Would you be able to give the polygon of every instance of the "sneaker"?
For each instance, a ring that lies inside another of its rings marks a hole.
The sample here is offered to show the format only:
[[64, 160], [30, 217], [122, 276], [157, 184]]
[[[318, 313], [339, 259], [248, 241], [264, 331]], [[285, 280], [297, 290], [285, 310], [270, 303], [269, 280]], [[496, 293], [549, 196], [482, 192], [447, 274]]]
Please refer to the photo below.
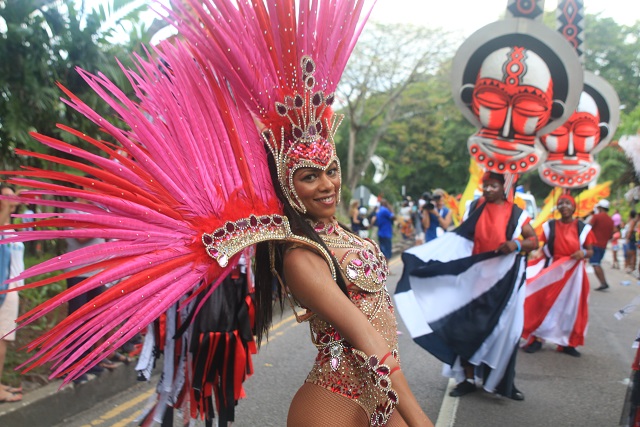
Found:
[[608, 284], [604, 284], [599, 287], [594, 289], [597, 291], [603, 291], [609, 288], [609, 285]]
[[466, 380], [458, 384], [449, 394], [449, 396], [454, 397], [460, 397], [471, 393], [476, 391], [477, 389], [475, 384], [467, 380]]
[[577, 351], [575, 347], [565, 346], [558, 346], [558, 351], [569, 355], [575, 357], [581, 357], [581, 352]]
[[526, 353], [534, 353], [538, 351], [542, 348], [542, 342], [537, 339], [534, 339], [533, 342], [532, 342], [524, 347], [523, 348]]

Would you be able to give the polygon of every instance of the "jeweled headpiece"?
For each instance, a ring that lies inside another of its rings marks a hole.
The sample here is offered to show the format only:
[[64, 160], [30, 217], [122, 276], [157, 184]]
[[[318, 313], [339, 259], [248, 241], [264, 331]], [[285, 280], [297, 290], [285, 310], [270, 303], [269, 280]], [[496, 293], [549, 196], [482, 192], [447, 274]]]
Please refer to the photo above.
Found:
[[[311, 167], [324, 170], [335, 162], [339, 166], [339, 161], [336, 152], [333, 137], [343, 117], [332, 114], [331, 107], [334, 100], [334, 94], [326, 95], [321, 91], [314, 92], [316, 65], [310, 57], [304, 56], [301, 61], [302, 80], [304, 84], [304, 90], [302, 94], [297, 93], [293, 96], [286, 96], [283, 103], [276, 102], [276, 111], [279, 116], [289, 120], [288, 126], [284, 125], [279, 129], [269, 129], [264, 133], [266, 141], [275, 159], [279, 183], [287, 200], [298, 211], [305, 213], [306, 209], [296, 193], [293, 181], [293, 177], [296, 170], [303, 167]], [[341, 196], [338, 192], [338, 203]]]

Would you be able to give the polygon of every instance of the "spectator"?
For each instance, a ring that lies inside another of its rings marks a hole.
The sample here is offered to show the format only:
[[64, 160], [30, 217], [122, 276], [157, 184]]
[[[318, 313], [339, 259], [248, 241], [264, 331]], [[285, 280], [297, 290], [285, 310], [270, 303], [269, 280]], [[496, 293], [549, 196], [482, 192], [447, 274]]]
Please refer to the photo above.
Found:
[[610, 217], [613, 221], [615, 227], [620, 227], [621, 225], [622, 220], [621, 215], [619, 211], [619, 209], [616, 209], [614, 214]]
[[[0, 295], [0, 379], [1, 381], [7, 351], [8, 343], [15, 341], [16, 334], [14, 330], [17, 326], [15, 320], [18, 316], [19, 300], [17, 292], [12, 292]], [[4, 285], [5, 280], [18, 276], [24, 269], [24, 244], [19, 242], [0, 244], [0, 289], [13, 289], [23, 285], [23, 281], [19, 281]], [[17, 402], [22, 400], [21, 388], [13, 388], [0, 382], [0, 403], [9, 402]], [[0, 224], [5, 225], [11, 224], [11, 214], [15, 212], [19, 202], [8, 200], [0, 200]], [[5, 185], [0, 185], [1, 195], [6, 196], [14, 196], [15, 192], [12, 187]], [[6, 236], [0, 236], [3, 241]]]
[[636, 232], [637, 224], [639, 219], [635, 210], [630, 210], [629, 218], [624, 228], [624, 235], [626, 243], [624, 247], [625, 263], [625, 272], [630, 274], [635, 271], [637, 246], [636, 237]]
[[360, 230], [359, 235], [362, 238], [368, 238], [369, 236], [369, 229], [370, 225], [368, 217], [368, 212], [366, 207], [363, 206], [358, 209], [359, 214], [359, 218], [361, 222], [361, 226]]
[[360, 217], [359, 210], [359, 200], [353, 200], [350, 204], [349, 210], [350, 226], [352, 232], [359, 235], [362, 228], [362, 221]]
[[620, 229], [620, 225], [615, 225], [614, 231], [611, 242], [612, 260], [612, 269], [619, 269], [618, 252], [620, 248], [621, 233]]
[[594, 269], [595, 274], [599, 281], [601, 285], [594, 290], [602, 291], [609, 288], [601, 264], [607, 245], [613, 234], [614, 226], [613, 221], [608, 214], [609, 206], [609, 200], [603, 199], [596, 204], [596, 212], [591, 218], [589, 222], [592, 228], [596, 241], [593, 245], [593, 255], [589, 260]]
[[390, 205], [386, 199], [381, 199], [379, 207], [375, 217], [373, 218], [372, 225], [375, 224], [378, 228], [378, 238], [381, 251], [387, 259], [390, 259], [392, 255], [392, 247], [393, 225], [395, 218], [395, 216], [391, 209]]

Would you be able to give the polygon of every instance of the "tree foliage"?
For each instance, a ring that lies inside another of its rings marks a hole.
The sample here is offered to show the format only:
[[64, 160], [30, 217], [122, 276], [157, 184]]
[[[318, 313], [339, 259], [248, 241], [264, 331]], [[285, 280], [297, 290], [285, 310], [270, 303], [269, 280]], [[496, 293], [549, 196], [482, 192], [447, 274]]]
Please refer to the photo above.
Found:
[[37, 164], [38, 160], [30, 158], [17, 158], [14, 150], [18, 148], [42, 152], [43, 147], [29, 136], [29, 132], [34, 131], [68, 141], [83, 143], [56, 128], [56, 123], [63, 123], [95, 137], [101, 136], [99, 130], [73, 110], [60, 101], [61, 91], [55, 86], [58, 81], [103, 115], [110, 115], [108, 106], [89, 88], [76, 71], [77, 66], [92, 73], [101, 72], [126, 89], [128, 83], [117, 63], [116, 58], [129, 65], [131, 52], [142, 49], [137, 39], [131, 46], [126, 39], [122, 44], [114, 43], [114, 24], [122, 23], [126, 21], [139, 22], [139, 14], [149, 6], [141, 3], [131, 7], [135, 0], [114, 0], [98, 9], [90, 9], [83, 1], [78, 8], [75, 0], [6, 0], [0, 2], [0, 23], [4, 22], [5, 30], [0, 26], [0, 58], [9, 58], [0, 62], [0, 156], [3, 168], [16, 168], [20, 165]]
[[[367, 170], [372, 155], [376, 153], [379, 145], [392, 126], [407, 113], [407, 108], [399, 106], [406, 92], [415, 90], [412, 86], [428, 75], [435, 75], [442, 62], [452, 55], [451, 45], [447, 43], [447, 36], [442, 31], [404, 25], [386, 25], [370, 22], [357, 45], [339, 86], [338, 93], [345, 105], [342, 111], [346, 117], [340, 136], [343, 145], [339, 149], [347, 164], [343, 166], [343, 181], [350, 192], [354, 190]], [[380, 153], [384, 157], [385, 152], [383, 148]], [[411, 110], [410, 114], [420, 113]]]

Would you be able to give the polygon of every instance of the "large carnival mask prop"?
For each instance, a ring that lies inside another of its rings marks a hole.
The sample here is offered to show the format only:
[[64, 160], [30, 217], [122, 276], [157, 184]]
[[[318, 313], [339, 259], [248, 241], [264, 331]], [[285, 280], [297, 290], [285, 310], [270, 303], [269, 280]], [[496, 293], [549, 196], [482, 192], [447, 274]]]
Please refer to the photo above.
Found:
[[[276, 102], [276, 109], [279, 119], [268, 120], [271, 125], [265, 134], [265, 140], [275, 159], [279, 184], [286, 198], [295, 209], [302, 213], [306, 213], [306, 209], [295, 190], [293, 182], [293, 177], [296, 170], [305, 167], [310, 167], [325, 171], [336, 161], [340, 173], [340, 164], [336, 152], [333, 137], [341, 121], [342, 116], [336, 116], [330, 108], [334, 100], [334, 94], [325, 95], [323, 91], [312, 92], [316, 82], [314, 75], [316, 66], [312, 59], [305, 56], [301, 60], [302, 78], [304, 85], [304, 94], [297, 93], [292, 96], [286, 96], [283, 102]], [[340, 202], [340, 193], [338, 193], [336, 202]]]
[[546, 152], [539, 139], [540, 135], [550, 132], [565, 121], [577, 105], [582, 84], [582, 70], [577, 55], [560, 35], [543, 25], [527, 19], [507, 19], [484, 27], [469, 37], [458, 50], [453, 62], [452, 85], [454, 100], [466, 118], [480, 129], [468, 139], [468, 148], [471, 155], [484, 169], [499, 173], [522, 173], [532, 169], [545, 158]]
[[619, 119], [619, 101], [615, 90], [603, 79], [586, 70], [584, 86], [578, 107], [566, 122], [549, 134], [542, 136], [542, 142], [548, 152], [548, 157], [541, 165], [539, 172], [541, 179], [549, 185], [567, 188], [577, 188], [585, 186], [597, 178], [601, 168], [595, 161], [593, 155], [603, 149], [611, 140], [615, 132]]

